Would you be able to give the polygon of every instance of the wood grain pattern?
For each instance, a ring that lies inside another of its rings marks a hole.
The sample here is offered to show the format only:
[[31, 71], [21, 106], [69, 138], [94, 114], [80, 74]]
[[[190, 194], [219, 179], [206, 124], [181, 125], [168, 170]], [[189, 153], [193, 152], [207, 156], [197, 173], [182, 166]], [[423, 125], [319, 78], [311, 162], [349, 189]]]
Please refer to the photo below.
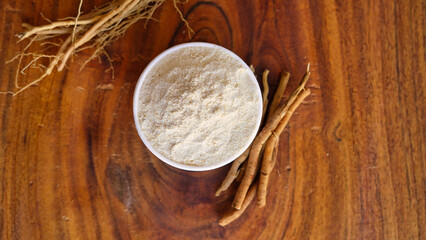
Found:
[[[156, 55], [173, 45], [189, 41], [185, 27], [169, 1], [153, 16], [161, 22], [152, 21], [144, 28], [144, 22], [136, 23], [123, 38], [106, 49], [114, 60], [115, 78], [105, 71], [109, 66], [106, 60], [91, 62], [83, 71], [79, 71], [79, 56], [64, 72], [56, 73], [18, 97], [0, 96], [0, 239], [426, 239], [425, 102], [426, 77], [425, 58], [425, 1], [294, 1], [262, 0], [236, 1], [214, 0], [210, 1], [190, 1], [181, 7], [196, 34], [191, 41], [204, 41], [219, 44], [234, 51], [247, 62], [255, 65], [258, 73], [267, 68], [271, 71], [272, 93], [276, 87], [280, 70], [285, 69], [293, 73], [288, 92], [295, 87], [310, 60], [312, 73], [308, 86], [313, 93], [294, 115], [280, 140], [279, 160], [272, 174], [266, 208], [260, 209], [252, 204], [241, 218], [224, 229], [217, 224], [218, 219], [231, 203], [235, 186], [223, 196], [215, 198], [214, 193], [230, 166], [211, 171], [198, 173], [177, 170], [162, 163], [151, 154], [139, 139], [134, 125], [131, 106], [134, 87], [142, 70]], [[52, 19], [76, 15], [79, 1], [1, 0], [0, 5], [0, 91], [13, 90], [16, 64], [6, 64], [22, 47], [13, 35], [21, 31], [21, 22], [37, 25], [45, 23], [39, 12]], [[83, 10], [88, 11], [105, 0], [84, 1]], [[23, 82], [33, 80], [37, 70], [21, 77]], [[113, 90], [99, 89], [104, 84], [113, 84]], [[90, 53], [82, 53], [82, 60]]]

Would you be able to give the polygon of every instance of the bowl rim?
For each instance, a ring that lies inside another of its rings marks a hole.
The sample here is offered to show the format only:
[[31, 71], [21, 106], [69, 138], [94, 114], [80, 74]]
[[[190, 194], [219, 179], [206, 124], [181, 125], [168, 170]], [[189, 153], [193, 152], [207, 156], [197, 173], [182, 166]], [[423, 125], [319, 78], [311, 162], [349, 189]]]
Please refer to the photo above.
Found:
[[[133, 98], [133, 114], [136, 128], [139, 136], [147, 148], [158, 158], [165, 163], [176, 168], [189, 171], [206, 171], [216, 169], [225, 165], [233, 161], [243, 153], [251, 144], [256, 136], [257, 133], [260, 126], [262, 116], [263, 106], [262, 96], [258, 81], [249, 66], [237, 55], [231, 51], [221, 46], [215, 44], [202, 42], [190, 42], [176, 45], [164, 51], [155, 57], [145, 68], [141, 74], [135, 87]], [[142, 85], [148, 74], [157, 63], [169, 54], [182, 48], [186, 48], [189, 47], [205, 47], [223, 50], [229, 54], [232, 57], [241, 63], [248, 71], [251, 81], [255, 84], [256, 88], [255, 91], [260, 103], [258, 107], [258, 117], [256, 127], [253, 131], [244, 147], [227, 159], [213, 164], [202, 166], [185, 165], [171, 160], [164, 156], [155, 149], [144, 135], [141, 129], [138, 118], [139, 100], [139, 95]]]

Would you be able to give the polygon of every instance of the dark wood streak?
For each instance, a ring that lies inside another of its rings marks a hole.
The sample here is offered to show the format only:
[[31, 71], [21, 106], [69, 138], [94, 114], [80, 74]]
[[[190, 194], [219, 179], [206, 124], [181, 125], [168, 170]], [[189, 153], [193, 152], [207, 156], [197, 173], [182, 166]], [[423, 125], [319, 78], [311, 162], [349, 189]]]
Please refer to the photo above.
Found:
[[[2, 132], [6, 132], [7, 126], [6, 116], [8, 115], [9, 108], [6, 107], [10, 105], [12, 100], [11, 98], [7, 98], [1, 103], [0, 107], [3, 109], [6, 109], [1, 119], [3, 120], [0, 123], [2, 131]], [[3, 32], [7, 32], [5, 33], [11, 32], [12, 28], [12, 26], [11, 21], [12, 23], [11, 17], [7, 17], [5, 20], [5, 24], [2, 24], [2, 26], [5, 26]], [[13, 39], [9, 38], [1, 38], [2, 40], [2, 49], [6, 49], [8, 48], [6, 47], [11, 45], [11, 40], [13, 43]], [[8, 61], [6, 51], [4, 51], [0, 56], [0, 62], [1, 66], [5, 66], [7, 61]], [[5, 89], [10, 89], [13, 85], [13, 81], [1, 81], [1, 85], [0, 86], [5, 87], [7, 88]], [[7, 78], [10, 79], [14, 79], [14, 71], [8, 71]], [[12, 2], [14, 3], [10, 3], [11, 8], [16, 8], [16, 2]], [[8, 142], [6, 139], [6, 135], [2, 135], [3, 142]], [[6, 13], [5, 16], [10, 16], [10, 15]], [[7, 86], [4, 86], [6, 82]], [[4, 5], [2, 8], [4, 9]], [[3, 175], [1, 176], [4, 176], [4, 172]]]
[[[99, 186], [96, 175], [96, 168], [95, 168], [93, 152], [92, 137], [91, 131], [89, 129], [87, 136], [87, 145], [88, 159], [86, 177], [86, 181], [88, 185], [90, 204], [91, 205], [92, 217], [97, 220], [98, 219], [97, 210], [96, 206], [94, 206], [94, 201], [95, 197], [93, 195], [97, 193]], [[101, 235], [101, 231], [99, 227], [100, 226], [95, 226], [95, 233], [96, 239], [100, 239]]]
[[274, 23], [275, 25], [278, 38], [280, 40], [279, 43], [281, 47], [281, 49], [279, 50], [283, 51], [283, 54], [284, 56], [282, 60], [284, 61], [289, 58], [288, 55], [287, 50], [283, 44], [283, 41], [284, 39], [281, 33], [278, 29], [278, 23], [281, 19], [281, 14], [278, 18], [276, 12], [277, 12], [276, 5], [277, 5], [275, 0], [272, 1], [274, 16]]
[[[229, 49], [233, 50], [233, 37], [232, 28], [229, 21], [227, 16], [222, 8], [217, 3], [213, 2], [198, 1], [193, 5], [192, 5], [184, 15], [185, 19], [189, 19], [188, 20], [191, 26], [193, 26], [191, 23], [191, 14], [201, 8], [209, 7], [213, 7], [218, 10], [221, 14], [220, 18], [221, 17], [225, 20], [228, 31], [230, 35], [230, 47]], [[186, 28], [185, 24], [182, 22], [180, 22], [173, 35], [169, 44], [169, 47], [176, 45], [175, 39], [177, 38], [179, 34], [181, 34], [182, 29]], [[199, 29], [201, 30], [195, 29], [195, 33], [192, 37], [193, 39], [197, 39], [197, 33], [199, 33], [203, 28]], [[200, 20], [205, 20], [205, 18], [201, 18]], [[210, 29], [209, 30], [214, 32], [214, 30]], [[193, 27], [197, 27], [197, 24], [196, 26]]]
[[107, 165], [105, 173], [113, 192], [123, 205], [125, 205], [127, 209], [131, 206], [132, 198], [133, 198], [131, 192], [129, 191], [131, 188], [131, 182], [129, 166], [124, 169], [118, 164], [114, 163], [110, 160]]

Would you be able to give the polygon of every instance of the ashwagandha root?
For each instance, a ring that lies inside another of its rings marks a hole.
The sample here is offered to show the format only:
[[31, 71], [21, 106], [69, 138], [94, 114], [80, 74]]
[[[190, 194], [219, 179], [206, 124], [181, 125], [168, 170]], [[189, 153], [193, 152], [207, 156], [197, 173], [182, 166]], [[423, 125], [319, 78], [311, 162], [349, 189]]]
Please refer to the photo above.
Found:
[[235, 180], [235, 181], [239, 183], [240, 182], [241, 182], [243, 175], [244, 175], [247, 164], [247, 161], [245, 161], [241, 166], [239, 170], [238, 169], [238, 174]]
[[302, 91], [296, 100], [291, 106], [284, 117], [278, 125], [271, 136], [269, 138], [265, 145], [265, 151], [263, 157], [262, 166], [259, 179], [259, 186], [257, 194], [257, 205], [261, 207], [265, 206], [266, 202], [267, 188], [270, 174], [275, 164], [276, 159], [276, 155], [274, 156], [273, 152], [276, 152], [278, 148], [277, 145], [278, 145], [279, 137], [288, 123], [292, 115], [299, 106], [303, 101], [310, 93], [310, 89]]
[[258, 186], [258, 184], [256, 181], [250, 188], [248, 192], [247, 196], [244, 201], [242, 205], [241, 209], [237, 210], [236, 209], [232, 209], [223, 216], [219, 221], [219, 225], [224, 226], [228, 225], [230, 223], [235, 220], [242, 215], [247, 208], [253, 200], [255, 198]]
[[299, 93], [303, 90], [306, 83], [309, 78], [310, 73], [309, 70], [309, 65], [308, 63], [307, 71], [299, 85], [296, 89], [292, 94], [287, 102], [279, 106], [272, 116], [268, 121], [262, 130], [257, 136], [253, 142], [244, 176], [239, 186], [234, 199], [232, 206], [236, 209], [240, 209], [242, 205], [247, 194], [247, 192], [254, 179], [258, 169], [260, 153], [263, 146], [282, 119], [287, 112], [289, 108], [293, 103], [296, 99]]
[[[264, 172], [268, 171], [268, 175], [272, 168], [271, 164], [272, 160], [272, 157], [277, 148], [275, 147], [277, 146], [279, 137], [274, 134], [272, 134], [268, 141], [271, 139], [275, 139], [274, 144], [275, 145], [269, 144], [267, 144], [268, 142], [265, 144], [265, 149], [263, 154], [262, 165], [262, 171], [260, 172], [259, 181], [260, 179], [260, 178], [264, 178], [265, 176]], [[257, 196], [259, 196], [259, 190], [261, 190], [259, 187], [258, 190]], [[265, 185], [265, 181], [263, 181], [262, 184]], [[262, 191], [264, 191], [264, 187], [263, 186]], [[265, 196], [266, 198], [266, 194], [265, 194], [261, 196]], [[258, 204], [256, 205], [259, 205], [259, 201]]]
[[243, 152], [243, 154], [233, 161], [232, 165], [227, 175], [219, 188], [216, 192], [215, 196], [219, 196], [220, 195], [222, 191], [226, 191], [239, 174], [239, 168], [242, 163], [246, 160], [248, 156], [250, 151], [251, 145]]
[[270, 107], [267, 119], [271, 119], [272, 116], [279, 104], [282, 99], [286, 88], [290, 77], [290, 73], [286, 71], [284, 71], [281, 76], [279, 84], [276, 90], [274, 95], [273, 100], [270, 105]]
[[[89, 48], [94, 50], [92, 55], [84, 61], [82, 68], [90, 61], [104, 54], [110, 62], [110, 68], [113, 75], [112, 60], [104, 49], [108, 45], [122, 36], [132, 24], [142, 19], [147, 21], [151, 19], [153, 14], [166, 0], [114, 0], [98, 8], [87, 14], [81, 14], [81, 10], [82, 0], [81, 0], [79, 6], [77, 17], [61, 20], [42, 26], [34, 27], [28, 24], [22, 26], [28, 29], [24, 32], [16, 35], [21, 40], [30, 39], [29, 43], [24, 49], [14, 60], [18, 60], [18, 68], [16, 72], [15, 83], [16, 91], [0, 92], [2, 94], [9, 94], [15, 96], [30, 87], [36, 85], [55, 70], [62, 71], [71, 57], [79, 52]], [[21, 88], [18, 83], [18, 75], [22, 72], [32, 67], [41, 69], [41, 75], [36, 79]], [[58, 48], [55, 55], [51, 56], [37, 53], [32, 54], [27, 52], [30, 46], [40, 47], [46, 44]], [[174, 5], [181, 18], [185, 23], [188, 28], [189, 35], [193, 32], [177, 6], [178, 0], [173, 0]], [[30, 64], [22, 68], [21, 65], [24, 57], [30, 57]], [[47, 66], [40, 64], [39, 61], [46, 58], [50, 61]], [[49, 39], [60, 40], [55, 42]]]

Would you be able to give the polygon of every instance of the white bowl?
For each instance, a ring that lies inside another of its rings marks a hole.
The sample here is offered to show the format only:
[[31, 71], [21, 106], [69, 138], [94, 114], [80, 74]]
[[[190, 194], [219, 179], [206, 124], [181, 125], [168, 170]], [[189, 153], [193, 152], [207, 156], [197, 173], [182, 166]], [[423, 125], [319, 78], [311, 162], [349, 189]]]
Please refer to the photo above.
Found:
[[[133, 111], [136, 128], [139, 135], [146, 147], [157, 157], [164, 162], [174, 167], [185, 170], [194, 171], [205, 171], [215, 169], [223, 166], [233, 161], [246, 150], [254, 139], [258, 131], [260, 125], [262, 113], [262, 98], [261, 91], [255, 76], [244, 61], [234, 53], [227, 49], [217, 45], [208, 43], [198, 42], [191, 42], [178, 45], [175, 46], [166, 50], [160, 54], [149, 63], [140, 76], [136, 86], [133, 98]], [[257, 86], [256, 91], [260, 103], [258, 107], [258, 117], [256, 126], [243, 148], [234, 154], [228, 159], [211, 165], [199, 166], [185, 165], [171, 160], [156, 151], [144, 135], [139, 124], [138, 113], [139, 106], [138, 105], [138, 100], [141, 87], [151, 69], [162, 59], [171, 53], [179, 49], [189, 47], [205, 47], [219, 49], [227, 52], [232, 57], [238, 61], [248, 70], [250, 78], [255, 84]]]

